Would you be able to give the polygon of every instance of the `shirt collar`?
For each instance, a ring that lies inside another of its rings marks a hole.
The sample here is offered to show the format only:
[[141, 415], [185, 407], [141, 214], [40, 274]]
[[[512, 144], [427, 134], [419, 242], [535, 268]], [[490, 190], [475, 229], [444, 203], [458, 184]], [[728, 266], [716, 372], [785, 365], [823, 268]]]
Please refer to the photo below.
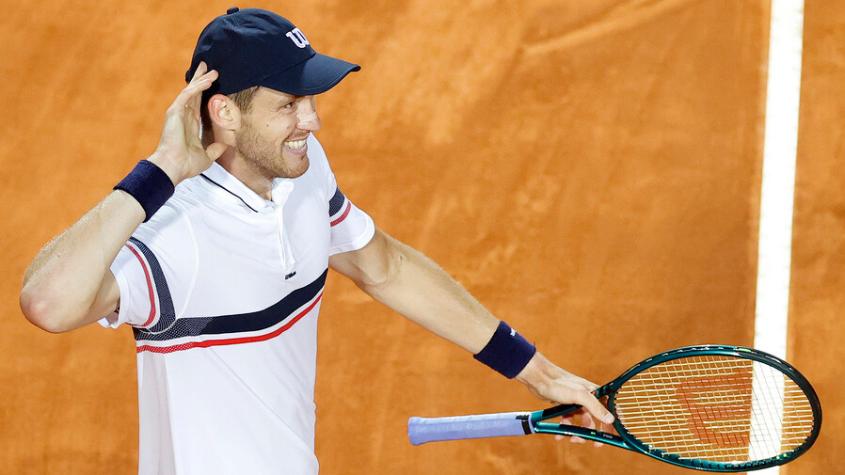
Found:
[[202, 173], [204, 179], [211, 182], [212, 186], [216, 186], [223, 189], [231, 195], [233, 199], [237, 199], [253, 211], [258, 212], [267, 208], [283, 205], [293, 188], [293, 180], [284, 178], [274, 178], [272, 190], [273, 202], [266, 200], [243, 183], [237, 178], [216, 162], [212, 162], [211, 167]]

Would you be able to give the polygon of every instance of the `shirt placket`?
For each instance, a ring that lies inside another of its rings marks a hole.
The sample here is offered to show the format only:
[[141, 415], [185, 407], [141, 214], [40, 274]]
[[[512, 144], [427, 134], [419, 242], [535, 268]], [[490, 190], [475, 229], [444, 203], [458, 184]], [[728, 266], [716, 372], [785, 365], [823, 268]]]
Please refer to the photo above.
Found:
[[272, 197], [274, 205], [274, 213], [276, 221], [278, 240], [280, 258], [284, 274], [288, 275], [294, 271], [296, 263], [289, 237], [284, 222], [284, 206], [292, 189], [291, 183], [282, 183], [273, 188]]

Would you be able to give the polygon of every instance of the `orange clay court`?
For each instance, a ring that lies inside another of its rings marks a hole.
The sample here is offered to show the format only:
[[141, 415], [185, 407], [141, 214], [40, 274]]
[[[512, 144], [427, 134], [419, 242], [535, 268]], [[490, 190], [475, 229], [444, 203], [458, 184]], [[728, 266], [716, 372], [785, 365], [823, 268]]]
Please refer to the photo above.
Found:
[[[753, 346], [770, 18], [770, 0], [547, 0], [458, 2], [325, 0], [310, 2], [257, 1], [248, 5], [278, 11], [302, 28], [318, 51], [359, 63], [363, 69], [317, 100], [324, 128], [318, 133], [345, 194], [388, 232], [434, 258], [499, 317], [509, 322], [559, 365], [601, 385], [640, 359], [667, 349], [704, 342]], [[157, 145], [164, 111], [181, 88], [198, 32], [232, 4], [220, 1], [42, 1], [7, 4], [0, 22], [0, 98], [5, 111], [0, 143], [3, 272], [0, 329], [0, 466], [9, 474], [131, 474], [137, 472], [138, 422], [135, 350], [130, 330], [108, 331], [96, 325], [56, 336], [27, 323], [17, 303], [23, 271], [43, 244], [73, 223]], [[330, 273], [320, 323], [316, 396], [316, 451], [323, 474], [657, 474], [692, 473], [629, 452], [538, 437], [488, 439], [412, 446], [406, 435], [410, 415], [450, 415], [542, 409], [545, 405], [519, 384], [494, 373], [457, 347], [432, 335], [371, 300], [347, 280]], [[845, 473], [839, 457], [845, 444], [845, 400], [841, 366], [845, 333], [845, 167], [841, 166], [845, 135], [845, 3], [806, 0], [789, 298], [787, 359], [805, 374], [821, 397], [825, 419], [820, 438], [809, 452], [780, 471], [789, 475]]]

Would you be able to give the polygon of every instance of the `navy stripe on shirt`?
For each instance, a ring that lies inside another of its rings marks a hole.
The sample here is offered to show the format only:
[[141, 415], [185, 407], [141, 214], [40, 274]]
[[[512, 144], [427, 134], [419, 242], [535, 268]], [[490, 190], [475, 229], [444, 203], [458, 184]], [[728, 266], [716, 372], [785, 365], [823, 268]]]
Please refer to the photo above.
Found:
[[169, 287], [160, 264], [152, 251], [141, 241], [134, 237], [130, 237], [129, 241], [135, 245], [141, 252], [144, 256], [149, 264], [156, 292], [158, 296], [159, 304], [159, 319], [153, 326], [147, 329], [133, 328], [136, 335], [140, 332], [155, 332], [163, 330], [172, 325], [175, 319], [175, 313], [171, 295], [169, 291]]
[[332, 216], [339, 212], [342, 206], [345, 201], [345, 197], [338, 187], [333, 196], [329, 202], [329, 216]]
[[290, 293], [276, 303], [262, 310], [239, 314], [215, 316], [181, 317], [174, 322], [171, 327], [160, 333], [151, 333], [141, 330], [136, 330], [135, 335], [136, 340], [163, 341], [186, 337], [194, 337], [202, 335], [215, 335], [256, 331], [265, 329], [276, 325], [294, 315], [296, 311], [314, 299], [324, 288], [328, 270], [327, 268], [318, 278], [309, 284]]

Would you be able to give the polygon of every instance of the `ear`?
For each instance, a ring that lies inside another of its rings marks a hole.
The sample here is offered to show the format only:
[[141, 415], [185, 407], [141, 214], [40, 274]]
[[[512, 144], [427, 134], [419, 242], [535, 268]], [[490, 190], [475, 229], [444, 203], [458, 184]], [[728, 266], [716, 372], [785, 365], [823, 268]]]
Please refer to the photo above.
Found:
[[209, 116], [213, 124], [225, 130], [236, 130], [240, 128], [241, 124], [241, 112], [234, 102], [224, 95], [220, 94], [215, 94], [208, 100], [208, 108]]

